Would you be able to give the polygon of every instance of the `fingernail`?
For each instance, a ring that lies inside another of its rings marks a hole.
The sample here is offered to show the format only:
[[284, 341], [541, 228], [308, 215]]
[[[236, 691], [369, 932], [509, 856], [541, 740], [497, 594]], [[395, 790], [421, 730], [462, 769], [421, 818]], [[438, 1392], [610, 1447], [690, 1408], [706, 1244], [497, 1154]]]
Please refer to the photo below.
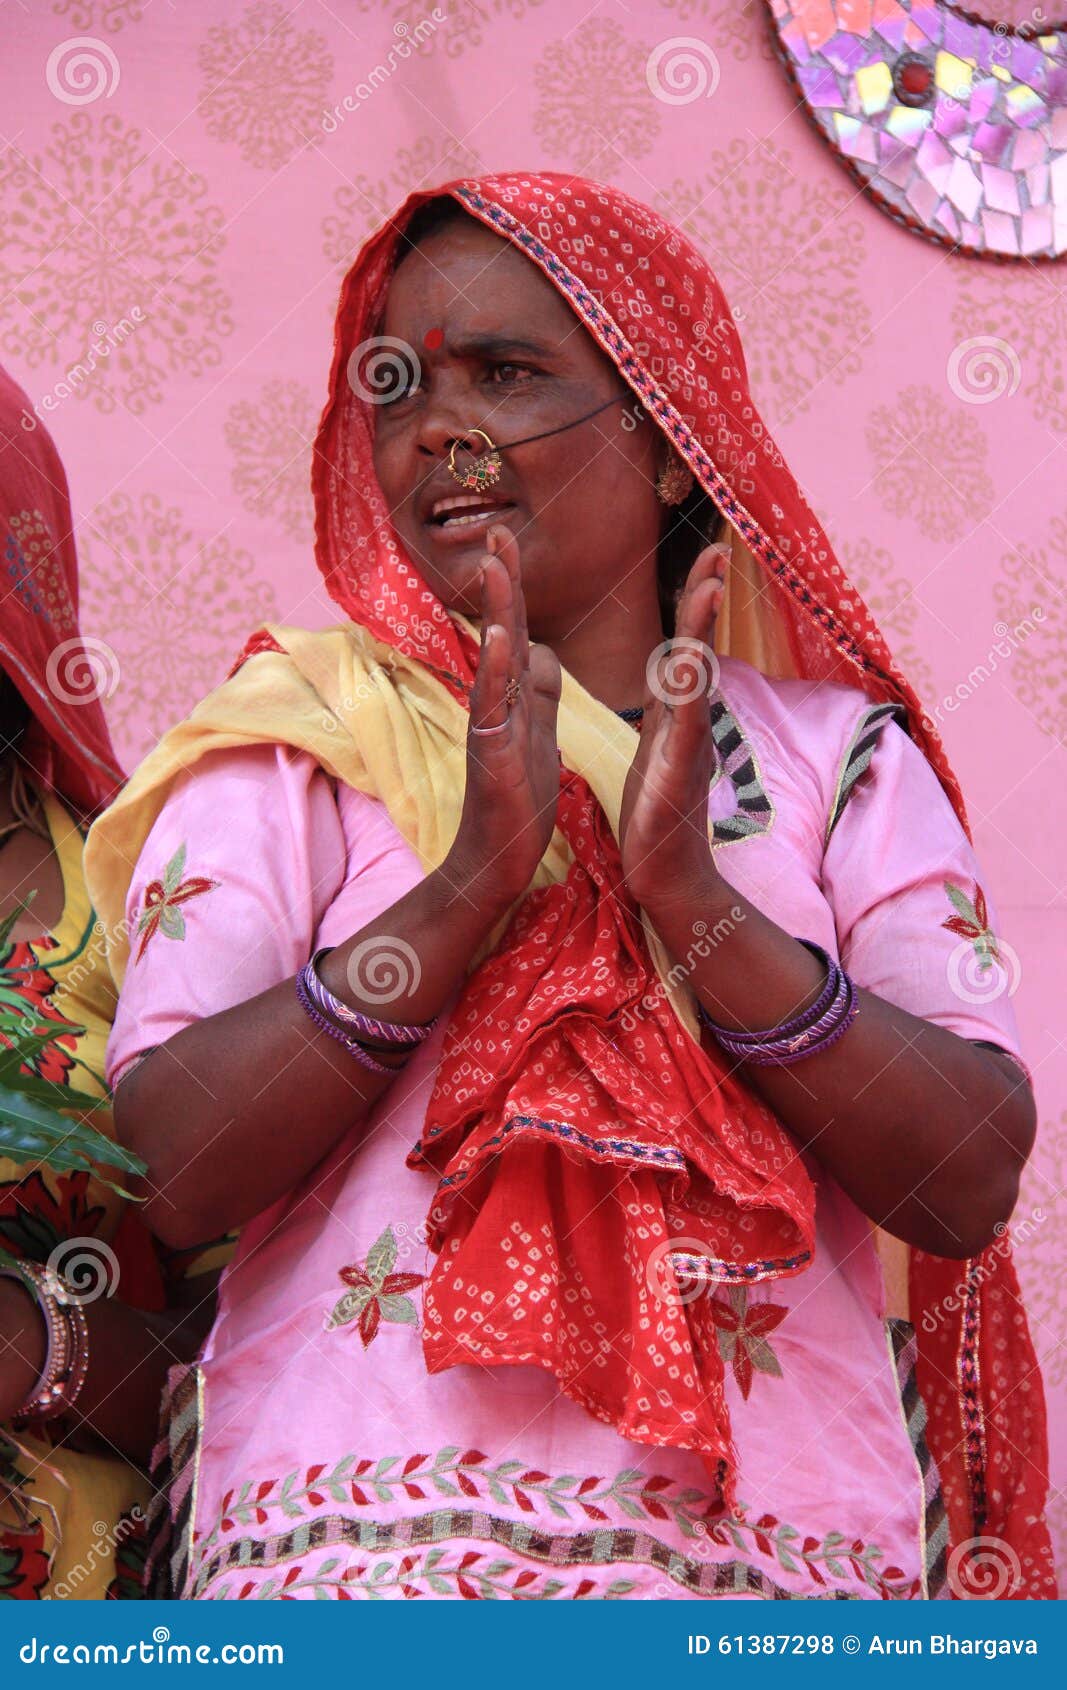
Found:
[[491, 527], [487, 534], [486, 543], [488, 550], [495, 555], [497, 551], [498, 542], [497, 539], [497, 530]]

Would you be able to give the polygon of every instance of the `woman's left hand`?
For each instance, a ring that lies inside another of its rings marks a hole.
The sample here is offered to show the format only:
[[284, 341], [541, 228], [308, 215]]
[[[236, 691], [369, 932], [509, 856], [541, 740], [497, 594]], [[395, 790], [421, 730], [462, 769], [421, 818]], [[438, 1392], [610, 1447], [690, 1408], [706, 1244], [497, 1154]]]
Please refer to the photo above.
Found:
[[686, 899], [716, 875], [708, 833], [708, 797], [717, 755], [711, 730], [709, 700], [718, 676], [711, 642], [723, 598], [724, 553], [710, 545], [699, 554], [691, 569], [676, 614], [674, 638], [657, 649], [656, 662], [650, 659], [646, 674], [646, 694], [637, 750], [625, 783], [620, 814], [619, 839], [625, 883], [635, 902], [648, 908], [663, 900]]

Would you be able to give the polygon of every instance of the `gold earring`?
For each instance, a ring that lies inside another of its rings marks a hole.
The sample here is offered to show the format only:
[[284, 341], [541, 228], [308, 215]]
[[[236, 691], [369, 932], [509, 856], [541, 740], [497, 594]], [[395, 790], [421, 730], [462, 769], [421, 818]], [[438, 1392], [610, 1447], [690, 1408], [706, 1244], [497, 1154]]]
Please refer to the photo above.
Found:
[[692, 472], [675, 450], [671, 448], [670, 455], [656, 481], [656, 494], [665, 505], [672, 506], [680, 504], [691, 492], [694, 480]]

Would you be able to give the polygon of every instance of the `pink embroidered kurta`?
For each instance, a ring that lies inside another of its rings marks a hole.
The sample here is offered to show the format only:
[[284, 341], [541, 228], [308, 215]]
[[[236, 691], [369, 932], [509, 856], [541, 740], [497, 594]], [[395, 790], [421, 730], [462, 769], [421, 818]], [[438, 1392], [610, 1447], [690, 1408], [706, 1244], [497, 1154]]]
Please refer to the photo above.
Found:
[[[610, 1597], [917, 1598], [944, 1593], [946, 1524], [910, 1379], [905, 1415], [901, 1389], [915, 1352], [907, 1322], [887, 1320], [884, 1282], [870, 1224], [809, 1151], [801, 1154], [817, 1189], [816, 1261], [799, 1277], [747, 1286], [706, 1286], [727, 1372], [727, 1396], [739, 1458], [741, 1518], [727, 1514], [698, 1456], [629, 1442], [559, 1393], [551, 1375], [531, 1365], [426, 1372], [420, 1339], [421, 1287], [430, 1263], [424, 1235], [434, 1176], [405, 1166], [424, 1119], [450, 1002], [436, 1029], [366, 1117], [298, 1187], [246, 1226], [221, 1288], [219, 1313], [197, 1368], [196, 1447], [180, 1595], [199, 1598]], [[712, 713], [720, 765], [709, 796], [718, 868], [731, 885], [787, 931], [826, 946], [861, 985], [915, 1015], [1021, 1058], [1010, 994], [1016, 982], [974, 854], [927, 760], [884, 707], [844, 684], [769, 680], [741, 661], [724, 658]], [[262, 746], [211, 753], [175, 786], [146, 843], [130, 888], [131, 959], [108, 1052], [109, 1081], [182, 1028], [295, 975], [314, 950], [354, 936], [419, 881], [420, 865], [380, 802], [331, 781], [306, 752]], [[515, 1274], [537, 1283], [540, 1251], [515, 1214]]]

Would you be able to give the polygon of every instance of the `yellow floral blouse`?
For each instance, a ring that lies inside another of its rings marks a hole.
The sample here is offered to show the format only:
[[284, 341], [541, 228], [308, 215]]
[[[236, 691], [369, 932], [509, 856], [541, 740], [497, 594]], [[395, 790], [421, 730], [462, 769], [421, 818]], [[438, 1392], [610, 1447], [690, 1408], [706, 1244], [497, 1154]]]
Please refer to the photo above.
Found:
[[[146, 1478], [124, 1457], [82, 1453], [65, 1446], [63, 1420], [44, 1425], [38, 1436], [0, 1426], [0, 1599], [139, 1597], [145, 1514], [151, 1491]], [[43, 803], [64, 886], [64, 908], [53, 930], [34, 940], [15, 940], [0, 949], [0, 991], [6, 1011], [24, 1009], [39, 1026], [51, 1020], [68, 1021], [85, 1030], [48, 1047], [36, 1069], [41, 1076], [95, 1095], [103, 1095], [104, 1051], [115, 1009], [115, 992], [82, 873], [83, 829], [59, 799], [48, 793]], [[97, 1258], [113, 1276], [124, 1262], [111, 1248], [128, 1204], [88, 1171], [59, 1172], [0, 1159], [0, 1244], [11, 1254], [43, 1262], [67, 1240], [90, 1238], [107, 1247]], [[91, 1119], [97, 1130], [111, 1133], [110, 1111], [100, 1110]], [[110, 1289], [137, 1303], [133, 1287], [112, 1284]]]

